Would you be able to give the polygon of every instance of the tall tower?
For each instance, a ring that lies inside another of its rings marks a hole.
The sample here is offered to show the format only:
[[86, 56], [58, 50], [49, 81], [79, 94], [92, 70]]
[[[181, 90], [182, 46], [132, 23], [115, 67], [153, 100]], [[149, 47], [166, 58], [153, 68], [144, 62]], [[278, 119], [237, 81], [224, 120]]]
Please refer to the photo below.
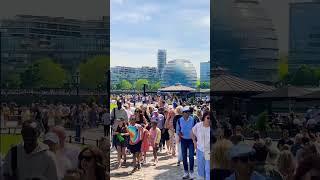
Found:
[[158, 73], [161, 78], [161, 76], [162, 72], [166, 64], [166, 55], [167, 53], [165, 49], [159, 49], [157, 55], [157, 63]]

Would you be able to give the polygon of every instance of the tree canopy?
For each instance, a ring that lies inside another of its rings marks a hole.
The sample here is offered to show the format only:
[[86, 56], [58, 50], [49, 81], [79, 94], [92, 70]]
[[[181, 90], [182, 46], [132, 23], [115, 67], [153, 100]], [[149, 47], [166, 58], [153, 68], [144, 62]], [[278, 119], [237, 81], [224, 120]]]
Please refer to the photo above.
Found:
[[85, 62], [80, 64], [80, 87], [84, 88], [88, 88], [92, 89], [97, 88], [99, 84], [101, 85], [105, 85], [106, 83], [106, 72], [109, 67], [110, 61], [110, 57], [106, 56], [96, 56], [89, 59]]
[[21, 80], [21, 86], [24, 88], [39, 88], [43, 87], [48, 88], [59, 88], [63, 87], [64, 84], [66, 79], [66, 72], [62, 67], [60, 64], [55, 63], [52, 59], [48, 58], [46, 58], [38, 60], [29, 66], [24, 72], [20, 74]]

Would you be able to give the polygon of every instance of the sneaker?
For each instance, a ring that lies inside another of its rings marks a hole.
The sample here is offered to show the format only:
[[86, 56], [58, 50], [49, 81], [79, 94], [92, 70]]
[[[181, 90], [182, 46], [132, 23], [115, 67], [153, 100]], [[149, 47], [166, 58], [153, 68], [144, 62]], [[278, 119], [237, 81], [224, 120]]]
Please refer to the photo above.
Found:
[[182, 178], [183, 179], [188, 179], [189, 177], [189, 173], [185, 172]]
[[195, 177], [193, 172], [191, 172], [189, 176], [189, 179], [194, 179]]

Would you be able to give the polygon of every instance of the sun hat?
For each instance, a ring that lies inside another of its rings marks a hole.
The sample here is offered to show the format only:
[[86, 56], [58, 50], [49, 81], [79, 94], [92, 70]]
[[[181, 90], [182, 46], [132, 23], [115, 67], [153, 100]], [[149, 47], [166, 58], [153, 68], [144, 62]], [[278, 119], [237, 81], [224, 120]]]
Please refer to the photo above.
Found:
[[190, 112], [190, 107], [189, 106], [185, 106], [184, 108], [183, 106], [182, 112]]

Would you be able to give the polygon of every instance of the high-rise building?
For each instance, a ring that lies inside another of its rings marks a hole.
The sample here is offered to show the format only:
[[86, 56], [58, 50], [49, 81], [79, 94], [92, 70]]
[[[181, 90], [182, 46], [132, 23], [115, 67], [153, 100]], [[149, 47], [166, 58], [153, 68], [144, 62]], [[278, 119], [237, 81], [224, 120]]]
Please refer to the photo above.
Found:
[[217, 64], [220, 67], [228, 69], [230, 73], [240, 77], [255, 81], [264, 82], [274, 82], [277, 80], [279, 55], [278, 44], [275, 28], [271, 20], [258, 0], [216, 0], [212, 5], [211, 17], [212, 25], [211, 36], [213, 40], [211, 43], [211, 56]]
[[290, 19], [289, 24], [289, 58], [288, 62], [289, 68], [289, 72], [293, 73], [302, 65], [307, 65], [311, 67], [320, 67], [320, 25], [319, 21], [320, 15], [320, 1], [304, 2], [300, 2], [290, 3], [289, 15]]
[[127, 80], [132, 83], [133, 83], [139, 79], [146, 79], [151, 82], [155, 82], [159, 80], [156, 67], [145, 67], [147, 66], [139, 67], [134, 67], [118, 66], [114, 66], [116, 67], [111, 67], [111, 82], [113, 85], [117, 84], [123, 80]]
[[0, 29], [2, 33], [1, 40], [1, 49], [2, 67], [9, 71], [17, 70], [18, 71], [22, 71], [31, 63], [42, 58], [51, 58], [68, 70], [73, 71], [76, 69], [81, 62], [93, 56], [100, 55], [109, 55], [109, 17], [102, 17], [101, 19], [91, 20], [70, 19], [61, 17], [35, 16], [26, 15], [19, 15], [8, 19], [1, 19], [0, 24]]
[[197, 75], [196, 70], [192, 63], [188, 60], [180, 59], [176, 59], [178, 60], [173, 60], [168, 62], [165, 67], [162, 74], [161, 78], [162, 82], [161, 80], [163, 86], [170, 86], [179, 83], [182, 85], [190, 87], [196, 87]]
[[165, 49], [159, 49], [157, 55], [157, 62], [158, 74], [161, 76], [163, 70], [166, 64], [166, 57], [167, 53]]
[[200, 65], [200, 82], [209, 82], [210, 80], [210, 63], [209, 61], [207, 62], [201, 62]]

